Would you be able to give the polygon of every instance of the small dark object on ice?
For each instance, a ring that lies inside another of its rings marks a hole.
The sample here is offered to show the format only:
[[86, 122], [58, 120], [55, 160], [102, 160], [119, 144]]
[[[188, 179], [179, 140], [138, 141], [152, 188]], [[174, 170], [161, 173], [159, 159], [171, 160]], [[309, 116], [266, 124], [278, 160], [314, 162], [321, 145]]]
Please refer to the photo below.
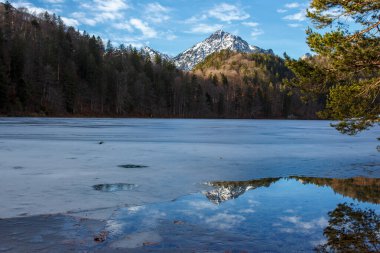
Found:
[[101, 141], [97, 144], [101, 145], [104, 144], [104, 141]]
[[146, 168], [149, 166], [141, 165], [127, 164], [125, 165], [118, 165], [118, 167], [123, 168]]
[[177, 225], [180, 225], [186, 223], [184, 222], [179, 220], [175, 220], [173, 223]]
[[377, 151], [380, 152], [380, 145], [378, 146], [377, 147]]
[[111, 192], [122, 191], [131, 190], [137, 187], [137, 185], [124, 183], [117, 183], [113, 184], [98, 184], [93, 186], [93, 189], [97, 191], [107, 192]]
[[94, 237], [94, 241], [97, 242], [104, 242], [106, 239], [108, 235], [108, 232], [107, 231], [103, 231], [99, 233], [99, 234]]
[[157, 245], [160, 243], [156, 242], [145, 242], [144, 241], [143, 246], [152, 246]]

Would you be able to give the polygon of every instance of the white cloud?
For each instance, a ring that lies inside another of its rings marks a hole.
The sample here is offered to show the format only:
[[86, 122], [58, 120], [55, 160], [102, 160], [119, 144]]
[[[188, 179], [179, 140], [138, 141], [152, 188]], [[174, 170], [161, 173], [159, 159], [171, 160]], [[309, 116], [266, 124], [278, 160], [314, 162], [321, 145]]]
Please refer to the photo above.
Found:
[[250, 33], [253, 39], [255, 39], [260, 35], [264, 33], [264, 31], [263, 30], [259, 28], [259, 23], [255, 22], [242, 22], [241, 24], [246, 26], [252, 28], [251, 33]]
[[[322, 12], [322, 14], [330, 17], [331, 18], [336, 19], [341, 22], [354, 22], [354, 19], [351, 17], [342, 13], [344, 13], [344, 9], [337, 7], [330, 9]], [[316, 11], [316, 9], [314, 8], [309, 8], [309, 10], [311, 13], [315, 13]]]
[[300, 3], [295, 2], [291, 3], [285, 4], [285, 8], [291, 9], [298, 8], [302, 5], [298, 4]]
[[259, 23], [255, 22], [242, 22], [243, 25], [250, 27], [258, 27], [259, 25]]
[[28, 12], [33, 14], [38, 14], [47, 12], [52, 13], [51, 11], [46, 9], [37, 7], [32, 4], [33, 3], [25, 2], [16, 2], [11, 4], [16, 8], [27, 8]]
[[240, 213], [248, 214], [255, 213], [255, 210], [251, 209], [241, 209], [243, 210], [239, 210], [239, 214]]
[[94, 0], [90, 3], [82, 3], [81, 6], [87, 9], [95, 11], [108, 12], [119, 12], [119, 11], [128, 9], [131, 7], [123, 0], [111, 0], [113, 1], [107, 0], [109, 1], [103, 0]]
[[280, 231], [286, 233], [293, 233], [296, 231], [294, 229], [288, 228], [281, 228]]
[[240, 8], [234, 5], [229, 4], [225, 3], [220, 3], [222, 4], [217, 5], [213, 8], [208, 11], [208, 16], [211, 17], [215, 18], [221, 21], [226, 22], [236, 21], [248, 19], [250, 15]]
[[205, 20], [209, 17], [205, 14], [201, 14], [203, 15], [193, 16], [189, 18], [184, 21], [185, 24], [192, 24], [197, 23], [201, 21]]
[[304, 10], [302, 10], [298, 12], [297, 13], [285, 16], [283, 19], [287, 20], [296, 21], [300, 21], [298, 22], [305, 21], [306, 19], [306, 11]]
[[130, 21], [130, 24], [135, 28], [141, 31], [143, 35], [144, 38], [153, 38], [157, 37], [157, 32], [146, 23], [141, 20], [136, 18], [132, 18]]
[[178, 38], [177, 36], [173, 34], [170, 34], [166, 36], [166, 39], [169, 40], [174, 40]]
[[289, 10], [283, 9], [277, 9], [277, 12], [280, 13], [284, 13], [288, 11]]
[[147, 12], [160, 12], [167, 13], [171, 10], [169, 8], [165, 7], [160, 4], [156, 2], [154, 3], [149, 3], [146, 7]]
[[155, 23], [161, 23], [170, 19], [170, 17], [168, 14], [170, 11], [170, 9], [161, 5], [161, 4], [158, 3], [157, 2], [153, 3], [148, 3], [150, 4], [146, 5], [145, 12], [146, 19]]
[[63, 3], [66, 1], [64, 0], [43, 0], [44, 2], [54, 4], [58, 4]]
[[187, 32], [189, 33], [206, 34], [214, 32], [222, 28], [222, 25], [218, 24], [212, 25], [201, 23], [193, 26], [190, 31]]
[[97, 20], [95, 19], [87, 18], [85, 13], [81, 12], [73, 12], [71, 16], [75, 19], [80, 21], [82, 23], [86, 25], [93, 26], [95, 26], [97, 24]]
[[250, 207], [258, 206], [262, 204], [259, 202], [259, 201], [251, 199], [249, 199], [248, 202], [250, 205]]
[[113, 24], [113, 27], [120, 30], [126, 30], [130, 32], [133, 32], [134, 30], [130, 23], [128, 22], [123, 22], [121, 23], [117, 23]]
[[127, 210], [130, 212], [128, 213], [132, 213], [134, 214], [141, 211], [145, 209], [145, 207], [143, 206], [130, 206], [132, 207], [128, 207]]
[[215, 215], [205, 219], [205, 222], [210, 225], [214, 227], [216, 227], [223, 230], [232, 228], [239, 224], [245, 220], [245, 217], [240, 215], [236, 215], [225, 213], [219, 213]]
[[[188, 24], [195, 24], [195, 25], [190, 32], [202, 33], [213, 32], [215, 27], [220, 27], [220, 25], [206, 25], [205, 22], [206, 20], [211, 18], [216, 19], [220, 21], [230, 23], [233, 21], [240, 21], [248, 19], [251, 16], [243, 10], [238, 6], [226, 3], [223, 3], [216, 5], [212, 8], [198, 15], [195, 15], [185, 20], [183, 23]], [[206, 31], [202, 32], [201, 30], [202, 26], [206, 28]], [[209, 27], [213, 27], [212, 30], [207, 28]], [[246, 22], [249, 23], [251, 22]]]
[[280, 217], [281, 220], [294, 224], [297, 228], [304, 230], [311, 230], [317, 228], [325, 228], [328, 224], [328, 220], [323, 217], [318, 218], [320, 219], [314, 219], [308, 222], [304, 221], [303, 222], [299, 216], [286, 216], [284, 217]]
[[75, 19], [63, 17], [61, 17], [62, 21], [68, 26], [71, 26], [75, 27], [79, 25], [79, 22]]
[[327, 10], [323, 12], [323, 15], [326, 15], [332, 18], [335, 18], [344, 17], [344, 16], [341, 9], [337, 8], [335, 8], [333, 9]]
[[87, 25], [93, 26], [99, 23], [103, 23], [109, 20], [113, 20], [122, 19], [124, 16], [124, 11], [131, 8], [126, 2], [125, 0], [114, 0], [110, 1], [100, 0], [93, 0], [90, 2], [80, 4], [80, 7], [89, 11], [85, 12], [74, 12], [71, 16], [77, 19], [81, 22]]
[[96, 14], [95, 18], [94, 19], [98, 22], [104, 22], [108, 20], [112, 20], [121, 19], [123, 18], [123, 14], [119, 12], [102, 12], [104, 13], [100, 13]]
[[171, 31], [169, 31], [165, 33], [165, 38], [170, 41], [177, 39], [177, 36]]
[[208, 201], [189, 201], [188, 204], [192, 209], [199, 210], [209, 209], [213, 210], [217, 209], [217, 206], [212, 203]]
[[295, 28], [297, 28], [304, 26], [303, 25], [299, 23], [291, 23], [287, 25], [290, 27]]
[[[277, 10], [278, 13], [286, 13], [291, 11], [295, 9], [296, 13], [290, 14], [283, 17], [284, 20], [301, 22], [306, 20], [306, 9], [308, 5], [309, 4], [303, 3], [294, 2], [286, 4], [285, 3], [284, 8], [282, 8]], [[288, 26], [294, 28], [301, 27], [301, 25], [300, 24], [292, 23], [293, 24], [288, 24]]]
[[256, 29], [251, 32], [251, 36], [255, 39], [256, 38], [260, 35], [265, 34], [263, 33], [265, 32], [260, 29]]
[[149, 42], [141, 41], [142, 39], [142, 37], [134, 36], [120, 36], [122, 35], [115, 33], [117, 34], [113, 34], [109, 35], [109, 38], [113, 43], [116, 46], [123, 44], [126, 46], [131, 45], [131, 46], [136, 48], [140, 48], [149, 44]]

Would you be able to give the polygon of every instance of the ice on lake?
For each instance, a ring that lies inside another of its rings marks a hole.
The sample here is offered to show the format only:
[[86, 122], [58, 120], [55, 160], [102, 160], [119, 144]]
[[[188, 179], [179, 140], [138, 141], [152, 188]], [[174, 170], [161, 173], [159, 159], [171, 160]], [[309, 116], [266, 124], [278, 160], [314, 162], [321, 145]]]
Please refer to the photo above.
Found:
[[[1, 200], [0, 217], [4, 218], [17, 216], [21, 214], [33, 215], [51, 213], [72, 212], [127, 205], [138, 205], [174, 199], [187, 194], [201, 191], [202, 182], [244, 180], [259, 178], [285, 177], [293, 175], [344, 178], [359, 176], [380, 177], [380, 156], [376, 149], [377, 142], [376, 137], [380, 136], [380, 131], [376, 129], [354, 137], [342, 135], [332, 128], [327, 121], [238, 120], [116, 119], [62, 119], [28, 118], [1, 118], [0, 123], [0, 182]], [[93, 185], [114, 183], [134, 184], [140, 186], [128, 192], [115, 192], [111, 193], [94, 191]], [[142, 168], [123, 168], [119, 165], [129, 165], [149, 166]]]
[[[328, 179], [342, 180], [355, 178], [380, 179], [380, 154], [376, 149], [380, 132], [378, 128], [365, 132], [353, 137], [340, 134], [325, 121], [243, 120], [132, 119], [88, 119], [0, 118], [0, 189], [1, 193], [0, 219], [22, 219], [36, 215], [61, 214], [105, 220], [121, 229], [121, 234], [111, 233], [113, 227], [109, 227], [111, 239], [105, 248], [115, 250], [125, 244], [125, 238], [129, 233], [131, 240], [126, 245], [144, 245], [146, 235], [156, 238], [156, 242], [149, 242], [154, 249], [163, 245], [174, 245], [168, 237], [171, 226], [161, 226], [162, 221], [172, 224], [174, 219], [185, 228], [182, 234], [189, 231], [189, 223], [199, 228], [199, 241], [212, 241], [220, 245], [222, 238], [232, 239], [222, 233], [216, 238], [209, 236], [220, 228], [206, 226], [207, 222], [216, 224], [220, 221], [235, 217], [237, 221], [231, 221], [231, 232], [242, 224], [277, 227], [278, 231], [289, 234], [299, 229], [298, 224], [319, 227], [308, 238], [315, 243], [323, 239], [322, 227], [328, 219], [327, 214], [346, 198], [362, 207], [378, 208], [378, 202], [369, 201], [373, 196], [366, 197], [342, 194], [342, 190], [332, 187]], [[149, 212], [130, 213], [139, 208], [165, 214], [170, 218], [158, 218], [156, 226], [125, 231], [126, 220], [133, 227], [139, 219], [147, 220]], [[198, 212], [199, 205], [209, 210], [198, 223], [189, 212]], [[298, 197], [299, 213], [287, 215], [281, 211], [290, 209]], [[232, 240], [245, 240], [246, 235], [258, 231], [243, 227], [245, 234], [242, 238], [236, 231]], [[241, 186], [239, 182], [254, 182], [263, 179], [270, 187], [245, 184]], [[315, 180], [305, 187], [302, 182], [315, 178], [323, 179], [324, 185], [318, 184]], [[379, 192], [379, 183], [371, 184], [370, 192]], [[315, 198], [319, 198], [318, 207], [313, 212], [311, 202], [316, 203]], [[250, 201], [261, 203], [259, 207], [250, 209]], [[310, 249], [309, 239], [302, 249]], [[268, 215], [267, 221], [255, 218]], [[187, 211], [188, 216], [181, 214], [181, 210]], [[199, 248], [209, 247], [198, 243]], [[256, 237], [257, 243], [264, 238]], [[223, 248], [213, 246], [216, 251]], [[235, 182], [226, 186], [225, 182]], [[306, 198], [304, 192], [311, 193]], [[293, 243], [291, 235], [288, 243]], [[183, 219], [175, 218], [180, 214]], [[268, 234], [274, 231], [269, 229]]]

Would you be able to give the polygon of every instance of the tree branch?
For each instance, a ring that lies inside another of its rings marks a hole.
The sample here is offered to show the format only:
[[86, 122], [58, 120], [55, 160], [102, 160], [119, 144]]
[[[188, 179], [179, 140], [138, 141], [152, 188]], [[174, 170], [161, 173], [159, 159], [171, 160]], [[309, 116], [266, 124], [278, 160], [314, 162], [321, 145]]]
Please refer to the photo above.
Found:
[[380, 26], [380, 21], [378, 21], [378, 22], [361, 31], [357, 33], [356, 33], [348, 39], [350, 40], [350, 41], [358, 37], [359, 36], [364, 34], [372, 30], [372, 29], [376, 28], [378, 29], [379, 24]]

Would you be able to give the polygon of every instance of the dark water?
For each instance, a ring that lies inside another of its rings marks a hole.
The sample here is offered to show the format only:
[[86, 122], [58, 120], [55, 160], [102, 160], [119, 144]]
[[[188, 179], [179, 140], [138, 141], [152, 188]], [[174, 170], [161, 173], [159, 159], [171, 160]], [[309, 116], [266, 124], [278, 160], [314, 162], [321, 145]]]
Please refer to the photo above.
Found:
[[[290, 177], [286, 178], [273, 178], [231, 182], [205, 182], [207, 189], [200, 193], [191, 194], [172, 201], [117, 209], [112, 216], [101, 227], [86, 219], [78, 220], [61, 216], [21, 218], [14, 220], [0, 220], [0, 234], [2, 242], [1, 252], [14, 252], [21, 251], [46, 252], [71, 250], [76, 251], [115, 252], [309, 252], [326, 250], [336, 250], [336, 252], [378, 252], [380, 245], [380, 179], [368, 178], [334, 179], [329, 178]], [[101, 242], [93, 241], [99, 234], [104, 236]], [[58, 227], [57, 220], [61, 222]]]
[[[376, 252], [380, 244], [380, 205], [380, 180], [367, 178], [341, 179], [313, 178], [293, 177], [291, 178], [274, 178], [248, 181], [244, 182], [219, 182], [209, 183], [211, 189], [198, 194], [192, 194], [170, 202], [144, 206], [120, 209], [107, 224], [107, 229], [110, 233], [110, 241], [104, 244], [105, 249], [110, 248], [118, 249], [140, 247], [147, 243], [152, 244], [139, 249], [146, 251], [152, 250], [208, 251], [223, 252], [227, 251], [246, 252], [308, 252], [327, 245], [328, 235], [324, 234], [327, 228], [331, 228], [333, 216], [346, 215], [344, 222], [335, 225], [337, 233], [351, 235], [364, 231], [361, 236], [370, 238], [372, 231], [376, 239], [373, 243], [363, 242], [360, 246], [357, 240], [346, 240], [347, 248], [354, 247]], [[365, 216], [367, 210], [374, 210], [377, 220], [368, 225], [368, 232], [366, 227], [365, 220], [355, 224], [359, 212]], [[344, 249], [344, 245], [339, 245], [330, 244], [329, 249]], [[341, 213], [333, 214], [334, 210]]]

